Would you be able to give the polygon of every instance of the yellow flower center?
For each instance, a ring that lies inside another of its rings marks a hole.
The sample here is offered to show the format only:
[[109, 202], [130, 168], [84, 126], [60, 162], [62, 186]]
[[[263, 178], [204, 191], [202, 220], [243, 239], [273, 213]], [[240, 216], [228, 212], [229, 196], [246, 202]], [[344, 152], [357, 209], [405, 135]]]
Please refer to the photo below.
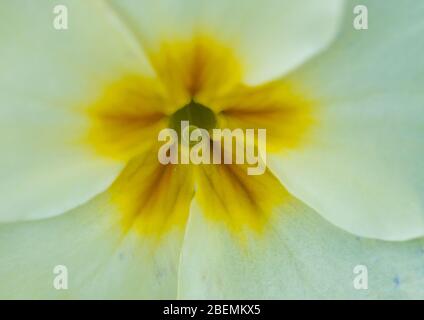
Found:
[[225, 224], [235, 235], [242, 236], [251, 231], [260, 233], [266, 226], [276, 208], [288, 198], [286, 190], [268, 169], [262, 176], [248, 176], [244, 165], [235, 164], [203, 165], [161, 165], [157, 159], [158, 143], [158, 132], [168, 126], [179, 132], [181, 121], [188, 120], [192, 125], [209, 130], [216, 128], [267, 129], [267, 147], [269, 152], [282, 152], [286, 149], [299, 147], [312, 122], [310, 103], [303, 97], [295, 92], [294, 87], [281, 80], [274, 81], [257, 86], [249, 86], [243, 83], [243, 70], [241, 61], [231, 49], [210, 37], [196, 36], [189, 40], [165, 42], [156, 50], [149, 51], [149, 57], [157, 76], [153, 78], [140, 75], [125, 75], [106, 88], [101, 98], [87, 108], [92, 123], [87, 140], [100, 155], [128, 161], [127, 166], [111, 188], [112, 199], [122, 213], [123, 227], [145, 234], [159, 236], [176, 228], [183, 228], [187, 221], [192, 200], [196, 201], [207, 217], [219, 223]]

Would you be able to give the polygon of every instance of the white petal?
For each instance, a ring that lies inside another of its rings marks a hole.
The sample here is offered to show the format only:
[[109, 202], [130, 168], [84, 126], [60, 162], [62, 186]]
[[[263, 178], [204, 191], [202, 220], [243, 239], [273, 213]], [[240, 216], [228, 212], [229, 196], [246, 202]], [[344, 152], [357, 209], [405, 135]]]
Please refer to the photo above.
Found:
[[[396, 1], [372, 1], [350, 1], [343, 31], [339, 38], [328, 51], [288, 77], [287, 81], [297, 85], [317, 102], [315, 108], [316, 125], [305, 145], [272, 160], [271, 166], [289, 190], [333, 223], [358, 235], [389, 240], [404, 240], [424, 235], [424, 108], [424, 93], [422, 89], [424, 82], [423, 38], [424, 30], [424, 5], [411, 0], [401, 4]], [[369, 30], [359, 31], [352, 29], [353, 7], [357, 4], [366, 4], [369, 11]]]
[[[225, 225], [206, 219], [197, 207], [193, 207], [184, 243], [180, 267], [179, 288], [179, 298], [186, 299], [369, 299], [423, 298], [424, 272], [423, 274], [424, 241], [412, 241], [403, 243], [361, 239], [353, 236], [329, 224], [316, 213], [297, 200], [292, 198], [287, 204], [276, 210], [274, 218], [263, 235], [253, 235], [247, 243], [241, 243], [229, 233]], [[356, 265], [367, 267], [368, 290], [358, 290], [365, 281], [364, 269], [355, 269]]]
[[[99, 1], [3, 1], [0, 5], [0, 121], [0, 221], [39, 218], [59, 214], [86, 201], [106, 188], [121, 169], [121, 163], [100, 158], [82, 141], [88, 126], [88, 117], [83, 110], [101, 94], [107, 84], [120, 78], [129, 72], [149, 72], [145, 59], [135, 42], [105, 4]], [[58, 14], [54, 14], [53, 9], [58, 4], [68, 7], [68, 30], [55, 30], [53, 23]]]
[[[104, 193], [81, 207], [58, 217], [31, 222], [4, 224], [0, 226], [0, 250], [1, 254], [0, 273], [0, 298], [5, 299], [48, 299], [136, 299], [147, 298], [170, 299], [176, 297], [177, 267], [182, 236], [182, 232], [169, 232], [160, 241], [141, 235], [133, 230], [122, 230], [122, 214], [111, 204], [108, 193]], [[63, 275], [62, 271], [55, 274], [53, 269], [59, 265], [65, 266], [67, 270], [67, 290], [57, 290], [54, 286], [55, 277]]]
[[276, 77], [291, 70], [326, 47], [336, 34], [340, 17], [342, 12], [343, 0], [300, 0], [296, 1], [284, 0], [270, 0], [266, 1], [248, 0], [225, 1], [171, 0], [162, 1], [112, 0], [111, 4], [116, 7], [123, 17], [139, 35], [145, 45], [149, 46], [163, 40], [185, 37], [198, 33], [205, 33], [214, 36], [235, 48], [246, 68], [246, 80], [250, 83], [256, 83]]

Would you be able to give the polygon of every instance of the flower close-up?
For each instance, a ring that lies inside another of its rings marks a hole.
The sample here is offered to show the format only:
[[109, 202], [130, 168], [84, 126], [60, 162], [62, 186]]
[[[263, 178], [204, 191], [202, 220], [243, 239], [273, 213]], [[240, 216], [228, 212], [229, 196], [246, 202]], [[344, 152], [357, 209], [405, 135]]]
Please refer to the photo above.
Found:
[[424, 299], [424, 2], [413, 0], [216, 0], [0, 0], [0, 299]]

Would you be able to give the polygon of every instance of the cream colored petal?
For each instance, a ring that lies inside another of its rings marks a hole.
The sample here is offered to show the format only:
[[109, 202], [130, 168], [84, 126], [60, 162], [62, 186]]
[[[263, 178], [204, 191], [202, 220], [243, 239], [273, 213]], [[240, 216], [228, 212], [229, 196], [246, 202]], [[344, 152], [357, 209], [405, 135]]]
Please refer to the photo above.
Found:
[[[146, 235], [142, 235], [135, 229], [124, 229], [122, 222], [122, 214], [111, 198], [110, 193], [104, 193], [84, 205], [58, 217], [31, 222], [4, 224], [0, 225], [0, 249], [1, 253], [0, 270], [0, 298], [5, 299], [154, 299], [171, 299], [176, 298], [177, 268], [182, 236], [182, 231], [172, 230], [159, 240]], [[57, 265], [67, 267], [67, 290], [57, 290], [54, 285], [56, 277], [64, 275], [62, 270], [53, 273]]]
[[[106, 4], [102, 1], [95, 0], [51, 1], [42, 0], [38, 1], [3, 1], [0, 5], [0, 197], [0, 221], [9, 221], [40, 218], [59, 214], [84, 202], [107, 188], [122, 168], [122, 162], [101, 158], [83, 139], [91, 123], [84, 109], [99, 97], [107, 85], [130, 73], [149, 74], [148, 64], [138, 44]], [[53, 13], [56, 5], [66, 6], [68, 14], [68, 30], [57, 30], [53, 27], [59, 13]]]
[[[287, 81], [315, 100], [314, 113], [316, 124], [303, 146], [270, 160], [271, 167], [291, 192], [319, 212], [323, 217], [346, 230], [362, 236], [391, 240], [403, 240], [424, 236], [424, 168], [423, 164], [424, 150], [424, 94], [422, 88], [424, 84], [424, 64], [422, 58], [424, 25], [423, 21], [424, 5], [415, 1], [407, 1], [401, 4], [396, 1], [352, 1], [349, 4], [342, 34], [328, 51], [288, 77]], [[359, 4], [367, 5], [369, 14], [369, 29], [362, 31], [354, 30], [351, 19], [354, 6]]]
[[[87, 298], [168, 299], [175, 298], [177, 293], [177, 278], [178, 264], [190, 203], [193, 193], [193, 186], [189, 166], [164, 166], [157, 162], [157, 152], [150, 152], [131, 161], [113, 185], [105, 192], [83, 205], [57, 217], [35, 221], [4, 224], [0, 224], [0, 250], [1, 254], [0, 267], [0, 298], [66, 298], [83, 299]], [[54, 284], [58, 275], [53, 273], [56, 265], [66, 266], [68, 273], [68, 290], [56, 290]]]
[[[329, 224], [318, 214], [292, 197], [288, 202], [276, 209], [266, 231], [260, 236], [252, 234], [248, 242], [241, 243], [224, 224], [211, 220], [205, 216], [195, 203], [192, 210], [184, 242], [180, 265], [178, 297], [182, 299], [404, 299], [422, 299], [424, 295], [422, 288], [424, 284], [424, 240], [419, 240], [400, 243], [369, 240], [353, 236]], [[368, 289], [363, 290], [365, 283]]]
[[211, 35], [235, 49], [245, 68], [245, 80], [251, 83], [257, 83], [277, 77], [293, 69], [326, 47], [336, 34], [340, 17], [342, 12], [343, 0], [300, 0], [296, 1], [284, 0], [269, 0], [265, 1], [249, 0], [225, 1], [171, 0], [160, 1], [118, 0], [110, 0], [111, 5], [116, 8], [123, 18], [137, 32], [145, 47], [150, 48], [155, 47], [163, 41], [179, 38], [189, 38], [196, 34], [204, 34]]

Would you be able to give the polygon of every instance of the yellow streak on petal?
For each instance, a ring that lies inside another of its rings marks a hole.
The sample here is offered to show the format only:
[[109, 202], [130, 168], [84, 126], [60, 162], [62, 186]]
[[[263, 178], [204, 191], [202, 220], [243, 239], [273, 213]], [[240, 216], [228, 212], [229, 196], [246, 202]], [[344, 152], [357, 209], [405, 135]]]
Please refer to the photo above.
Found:
[[274, 208], [287, 201], [290, 197], [287, 192], [276, 177], [268, 170], [263, 175], [253, 176], [247, 175], [247, 165], [223, 165], [205, 165], [196, 167], [196, 183], [197, 189], [195, 197], [204, 213], [206, 217], [215, 221], [225, 224], [233, 234], [237, 236], [243, 242], [251, 230], [260, 235], [265, 229], [266, 223], [269, 222]]
[[133, 230], [145, 235], [149, 235], [158, 238], [166, 232], [176, 229], [180, 229], [185, 226], [189, 212], [189, 208], [194, 192], [194, 187], [192, 167], [185, 165], [163, 165], [158, 162], [156, 148], [148, 153], [131, 161], [118, 179], [111, 188], [113, 202], [116, 203], [123, 215], [122, 224], [124, 230]]
[[207, 105], [211, 98], [225, 94], [241, 82], [243, 73], [240, 60], [235, 55], [232, 49], [216, 41], [214, 38], [203, 35], [199, 35], [187, 40], [166, 41], [160, 44], [159, 49], [151, 52], [150, 58], [155, 69], [159, 77], [164, 84], [173, 100], [181, 107], [193, 98], [197, 101]]
[[123, 78], [109, 86], [102, 94], [99, 99], [86, 109], [91, 120], [91, 125], [85, 141], [93, 146], [98, 153], [105, 156], [120, 160], [128, 160], [137, 155], [144, 152], [156, 142], [158, 131], [167, 126], [167, 114], [169, 111], [169, 102], [166, 97], [159, 82], [153, 79], [132, 75]]
[[281, 81], [277, 81], [254, 87], [239, 87], [223, 98], [217, 99], [212, 103], [222, 111], [219, 114], [219, 122], [222, 127], [228, 128], [257, 129], [261, 128], [267, 130], [267, 152], [278, 152], [285, 149], [291, 149], [300, 147], [301, 143], [305, 141], [305, 137], [315, 122], [312, 109], [313, 102], [296, 92], [288, 83]]

